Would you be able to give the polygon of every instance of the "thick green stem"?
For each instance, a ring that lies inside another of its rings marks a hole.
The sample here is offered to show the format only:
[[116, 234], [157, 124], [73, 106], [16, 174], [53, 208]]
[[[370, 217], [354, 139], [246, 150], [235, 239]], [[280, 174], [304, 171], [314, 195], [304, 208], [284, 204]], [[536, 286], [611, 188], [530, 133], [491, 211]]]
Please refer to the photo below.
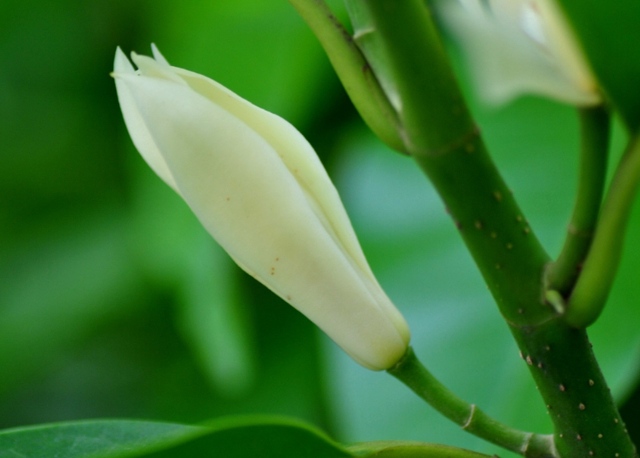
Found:
[[395, 366], [387, 371], [392, 375], [400, 380], [440, 413], [461, 427], [466, 431], [504, 448], [528, 457], [547, 458], [554, 457], [553, 441], [551, 437], [520, 431], [501, 423], [487, 415], [476, 406], [468, 403], [458, 397], [437, 380], [420, 362], [410, 347], [404, 358]]
[[623, 243], [628, 220], [640, 181], [640, 136], [636, 136], [631, 142], [618, 167], [604, 203], [596, 233], [584, 266], [569, 300], [567, 312], [565, 316], [568, 323], [575, 327], [587, 327], [595, 321], [604, 307], [618, 268], [623, 248]]
[[410, 152], [438, 190], [496, 299], [505, 319], [519, 325], [532, 325], [549, 319], [554, 313], [552, 308], [544, 305], [540, 290], [543, 268], [549, 259], [528, 226], [510, 191], [500, 176], [486, 151], [464, 102], [429, 12], [421, 0], [368, 0], [361, 2], [361, 7], [367, 8], [377, 30], [384, 42], [389, 64], [401, 98], [402, 110], [400, 114], [405, 128], [405, 141]]
[[315, 34], [330, 60], [349, 97], [365, 122], [377, 136], [389, 146], [397, 151], [407, 153], [399, 134], [399, 122], [396, 112], [387, 99], [370, 67], [349, 33], [331, 11], [323, 0], [289, 0], [290, 4], [294, 7]]
[[[555, 443], [562, 458], [583, 458], [592, 456], [627, 458], [635, 455], [634, 447], [625, 431], [584, 332], [568, 327], [560, 314], [544, 300], [543, 273], [549, 260], [488, 154], [461, 96], [451, 69], [423, 0], [360, 0], [361, 7], [367, 8], [384, 43], [384, 49], [400, 98], [405, 143], [416, 161], [431, 180], [444, 202], [493, 295], [517, 342], [546, 404], [552, 407]], [[573, 380], [587, 384], [587, 388], [566, 387]], [[603, 432], [603, 422], [615, 425]]]
[[389, 66], [383, 74], [390, 79], [390, 85], [397, 91], [399, 116], [403, 127], [403, 138], [410, 153], [436, 155], [448, 151], [459, 143], [476, 136], [477, 130], [465, 106], [464, 100], [452, 73], [443, 47], [440, 42], [438, 32], [427, 8], [422, 0], [350, 0], [350, 3], [358, 3], [359, 9], [366, 11], [366, 16], [372, 21], [371, 26], [382, 43], [379, 52], [386, 53], [379, 61]]
[[564, 322], [561, 315], [548, 322], [534, 327], [512, 327], [512, 331], [521, 349], [521, 356], [528, 365], [539, 391], [545, 401], [547, 410], [554, 424], [554, 442], [559, 455], [564, 458], [612, 457], [616, 458], [637, 456], [634, 446], [623, 423], [594, 355], [585, 330], [572, 328]]
[[577, 279], [593, 238], [603, 195], [606, 176], [610, 131], [610, 115], [604, 107], [599, 107], [580, 109], [581, 131], [581, 147], [579, 180], [576, 201], [568, 228], [564, 246], [556, 262], [550, 265], [547, 274], [547, 288], [559, 292], [563, 297], [568, 297]]
[[584, 330], [576, 330], [566, 325], [564, 318], [542, 300], [542, 274], [547, 260], [509, 193], [497, 174], [480, 140], [476, 140], [449, 153], [435, 157], [419, 156], [415, 158], [431, 179], [444, 200], [515, 338], [525, 361], [537, 384], [554, 423], [555, 441], [560, 456], [564, 458], [581, 458], [594, 456], [633, 457], [635, 451], [618, 413], [591, 349]]

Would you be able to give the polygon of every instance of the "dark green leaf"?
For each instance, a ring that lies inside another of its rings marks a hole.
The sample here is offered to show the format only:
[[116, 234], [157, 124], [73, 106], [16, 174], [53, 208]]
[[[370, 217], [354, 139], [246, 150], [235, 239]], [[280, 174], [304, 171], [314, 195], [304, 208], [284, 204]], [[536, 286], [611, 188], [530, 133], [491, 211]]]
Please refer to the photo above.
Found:
[[355, 456], [315, 429], [299, 421], [272, 417], [247, 417], [235, 419], [231, 418], [223, 419], [216, 423], [208, 433], [178, 446], [147, 455], [137, 455], [158, 458], [198, 458], [211, 457], [240, 458], [258, 457], [263, 458], [334, 458]]
[[640, 75], [640, 3], [636, 0], [617, 0], [613, 1], [591, 0], [558, 0], [559, 4], [563, 7], [576, 31], [595, 73], [613, 104], [621, 113], [628, 127], [635, 131], [640, 125], [640, 91], [639, 87]]
[[355, 456], [312, 427], [296, 420], [274, 417], [255, 416], [224, 418], [216, 421], [208, 426], [201, 427], [139, 421], [125, 421], [107, 420], [57, 424], [0, 431], [0, 458], [113, 458], [136, 457], [175, 458], [235, 457], [286, 458], [334, 458]]

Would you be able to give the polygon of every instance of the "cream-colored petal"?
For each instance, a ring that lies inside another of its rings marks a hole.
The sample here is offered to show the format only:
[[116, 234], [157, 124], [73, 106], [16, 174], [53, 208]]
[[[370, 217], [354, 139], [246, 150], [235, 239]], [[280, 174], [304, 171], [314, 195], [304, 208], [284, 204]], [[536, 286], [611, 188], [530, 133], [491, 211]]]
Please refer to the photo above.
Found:
[[133, 77], [137, 77], [135, 70], [120, 48], [117, 48], [114, 64], [114, 77], [119, 101], [126, 125], [135, 146], [145, 160], [154, 172], [166, 183], [177, 192], [177, 187], [175, 181], [155, 143], [149, 132], [145, 123], [139, 112], [137, 107], [127, 86], [121, 79], [126, 76]]
[[318, 207], [326, 215], [327, 220], [323, 222], [336, 238], [336, 242], [342, 244], [362, 270], [374, 279], [336, 190], [312, 147], [302, 135], [287, 121], [246, 101], [216, 82], [201, 75], [181, 69], [173, 69], [196, 91], [242, 120], [263, 138], [277, 151], [288, 168]]
[[525, 93], [532, 93], [548, 96], [574, 105], [591, 105], [599, 102], [600, 98], [593, 86], [578, 84], [574, 74], [566, 70], [566, 58], [558, 58], [556, 44], [548, 32], [549, 26], [535, 4], [528, 0], [491, 0], [489, 7], [482, 6], [479, 0], [465, 0], [459, 3], [449, 1], [441, 2], [440, 11], [445, 23], [459, 41], [469, 62], [481, 96], [490, 103], [501, 104]]
[[389, 318], [387, 309], [394, 309], [382, 291], [363, 281], [362, 271], [320, 222], [309, 203], [307, 195], [273, 146], [243, 120], [187, 87], [165, 79], [132, 76], [123, 78], [135, 100], [138, 108], [176, 181], [179, 191], [206, 228], [240, 265], [311, 319], [347, 352], [363, 365], [372, 369], [390, 368], [404, 353], [409, 332]]
[[160, 64], [165, 66], [170, 67], [170, 65], [166, 58], [163, 56], [155, 44], [156, 43], [152, 43], [151, 45], [153, 58]]
[[571, 29], [563, 14], [553, 0], [535, 0], [536, 6], [544, 20], [546, 34], [548, 38], [550, 48], [558, 62], [562, 62], [562, 70], [568, 79], [583, 93], [592, 95], [592, 103], [598, 103], [602, 100], [598, 88], [598, 84], [574, 35], [570, 33]]
[[147, 56], [137, 54], [132, 52], [131, 56], [133, 61], [138, 67], [139, 73], [143, 76], [168, 80], [177, 84], [187, 86], [187, 83], [174, 72], [171, 67], [158, 62], [152, 58]]
[[[410, 337], [409, 330], [403, 317], [384, 294], [371, 271], [336, 190], [312, 147], [302, 135], [287, 121], [248, 102], [218, 83], [201, 75], [181, 69], [172, 67], [176, 74], [194, 90], [242, 121], [265, 140], [280, 155], [281, 159], [302, 188], [316, 216], [334, 240], [348, 255], [348, 260], [356, 264], [356, 270], [371, 287], [379, 297], [377, 302], [390, 320], [403, 330], [404, 339], [408, 342]], [[159, 74], [166, 69], [153, 70], [154, 74]], [[152, 65], [150, 58], [146, 65]], [[156, 47], [156, 52], [161, 56]]]

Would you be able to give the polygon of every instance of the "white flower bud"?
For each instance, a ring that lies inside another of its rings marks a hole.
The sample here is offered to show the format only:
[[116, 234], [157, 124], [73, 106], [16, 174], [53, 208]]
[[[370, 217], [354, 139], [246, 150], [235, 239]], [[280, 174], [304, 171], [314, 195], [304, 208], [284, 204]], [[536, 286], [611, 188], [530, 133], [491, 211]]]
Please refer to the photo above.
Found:
[[313, 149], [300, 133], [286, 121], [251, 104], [217, 83], [201, 75], [170, 66], [154, 47], [154, 59], [133, 54], [132, 58], [139, 70], [135, 70], [119, 48], [116, 53], [114, 73], [119, 100], [129, 132], [138, 150], [154, 171], [185, 200], [207, 230], [242, 268], [313, 321], [354, 359], [367, 368], [381, 370], [391, 367], [405, 354], [410, 336], [405, 320], [380, 287], [367, 263], [336, 190]]
[[594, 105], [601, 101], [597, 83], [562, 13], [552, 0], [460, 0], [456, 1], [444, 0], [439, 5], [445, 24], [460, 43], [469, 62], [481, 95], [488, 101], [497, 104], [504, 103], [523, 93], [533, 93], [550, 97], [570, 104], [583, 106]]

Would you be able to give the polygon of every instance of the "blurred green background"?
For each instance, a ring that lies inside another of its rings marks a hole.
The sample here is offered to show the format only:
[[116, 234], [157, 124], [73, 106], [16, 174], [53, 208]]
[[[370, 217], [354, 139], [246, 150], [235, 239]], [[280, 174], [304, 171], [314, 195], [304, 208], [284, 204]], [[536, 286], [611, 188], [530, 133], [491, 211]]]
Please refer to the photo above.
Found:
[[[391, 152], [370, 134], [356, 115], [317, 42], [286, 0], [139, 1], [109, 0], [3, 0], [0, 7], [0, 428], [82, 418], [140, 418], [194, 423], [233, 413], [276, 413], [304, 418], [344, 442], [406, 439], [448, 443], [493, 453], [497, 451], [449, 424], [387, 374], [370, 372], [355, 364], [299, 314], [235, 267], [202, 229], [181, 200], [153, 174], [133, 148], [119, 111], [111, 71], [115, 48], [149, 54], [154, 41], [172, 64], [210, 76], [249, 100], [288, 119], [310, 139], [335, 180], [374, 271], [411, 326], [414, 347], [425, 364], [458, 394], [506, 423], [542, 432], [550, 431], [545, 410], [501, 318], [433, 189], [409, 159]], [[491, 150], [535, 230], [553, 256], [559, 251], [576, 183], [577, 119], [573, 109], [537, 98], [525, 98], [499, 110], [482, 106], [467, 92]], [[631, 432], [640, 443], [640, 394], [635, 393], [640, 353], [640, 208], [636, 208], [629, 233], [628, 248], [609, 306], [591, 332], [594, 347], [618, 400], [627, 402], [622, 410]], [[618, 158], [625, 135], [617, 128], [613, 158]]]

